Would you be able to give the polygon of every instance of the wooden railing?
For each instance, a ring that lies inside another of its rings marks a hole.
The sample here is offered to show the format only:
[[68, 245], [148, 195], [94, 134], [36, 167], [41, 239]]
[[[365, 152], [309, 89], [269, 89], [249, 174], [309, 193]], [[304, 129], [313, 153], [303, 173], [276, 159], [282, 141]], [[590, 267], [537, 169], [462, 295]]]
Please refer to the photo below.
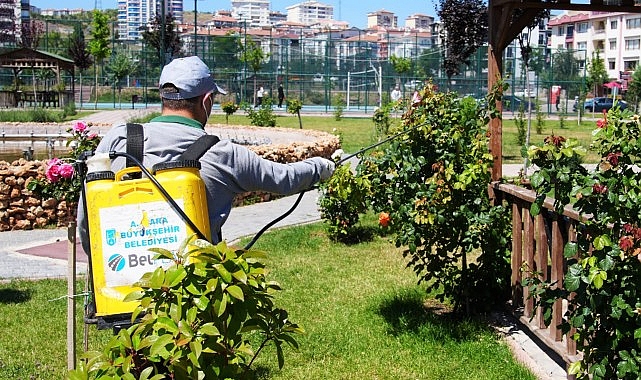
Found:
[[553, 305], [550, 325], [545, 326], [543, 312], [540, 308], [534, 309], [534, 299], [530, 297], [528, 288], [523, 286], [523, 280], [531, 276], [538, 276], [542, 280], [552, 283], [556, 287], [563, 288], [567, 264], [563, 253], [566, 242], [576, 240], [576, 228], [581, 222], [581, 216], [571, 207], [566, 207], [561, 216], [554, 211], [554, 199], [547, 198], [538, 216], [531, 216], [530, 208], [536, 197], [536, 192], [516, 185], [495, 182], [490, 185], [490, 190], [494, 195], [495, 202], [505, 202], [512, 208], [512, 235], [511, 278], [513, 311], [520, 321], [546, 345], [555, 352], [568, 364], [581, 359], [576, 349], [576, 342], [568, 337], [574, 334], [574, 329], [564, 336], [558, 327], [561, 322], [567, 306], [567, 300], [557, 300]]

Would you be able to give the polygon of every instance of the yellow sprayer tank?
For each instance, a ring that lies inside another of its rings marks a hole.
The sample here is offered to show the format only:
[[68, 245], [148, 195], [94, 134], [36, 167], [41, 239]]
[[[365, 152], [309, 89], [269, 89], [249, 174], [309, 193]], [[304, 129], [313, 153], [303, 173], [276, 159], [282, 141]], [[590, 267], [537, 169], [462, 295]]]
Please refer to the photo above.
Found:
[[[196, 233], [172, 208], [163, 195], [148, 178], [126, 179], [129, 173], [140, 172], [139, 168], [127, 168], [115, 173], [106, 170], [87, 174], [86, 194], [87, 216], [90, 238], [93, 285], [97, 318], [130, 313], [138, 306], [136, 302], [122, 302], [125, 296], [136, 289], [133, 285], [144, 273], [154, 271], [157, 267], [170, 265], [169, 260], [153, 260], [155, 253], [148, 250], [155, 247], [176, 251], [184, 239]], [[205, 186], [199, 175], [200, 162], [196, 161], [179, 161], [154, 165], [155, 178], [175, 201], [203, 235], [209, 239], [210, 233]]]

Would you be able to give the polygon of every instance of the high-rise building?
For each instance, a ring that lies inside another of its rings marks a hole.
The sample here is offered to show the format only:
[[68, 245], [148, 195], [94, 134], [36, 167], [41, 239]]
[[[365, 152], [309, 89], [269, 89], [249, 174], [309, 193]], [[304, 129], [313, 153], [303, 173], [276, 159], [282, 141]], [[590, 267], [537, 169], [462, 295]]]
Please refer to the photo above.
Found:
[[392, 12], [384, 10], [380, 10], [375, 12], [371, 12], [367, 14], [367, 27], [370, 28], [377, 26], [388, 28], [397, 28], [397, 16]]
[[162, 6], [165, 5], [165, 14], [171, 13], [178, 24], [183, 22], [183, 0], [118, 0], [118, 30], [120, 38], [124, 40], [135, 40], [141, 38], [141, 27], [146, 25], [157, 15], [162, 15]]
[[327, 20], [333, 20], [333, 6], [324, 4], [317, 1], [306, 1], [286, 7], [287, 13], [287, 21], [301, 23], [307, 25], [315, 24]]
[[246, 22], [248, 27], [257, 27], [270, 25], [270, 0], [231, 0], [232, 8], [232, 15], [241, 21]]
[[29, 13], [30, 5], [28, 0], [0, 0], [0, 45], [13, 45], [21, 38], [22, 34], [23, 25], [28, 25], [30, 20]]

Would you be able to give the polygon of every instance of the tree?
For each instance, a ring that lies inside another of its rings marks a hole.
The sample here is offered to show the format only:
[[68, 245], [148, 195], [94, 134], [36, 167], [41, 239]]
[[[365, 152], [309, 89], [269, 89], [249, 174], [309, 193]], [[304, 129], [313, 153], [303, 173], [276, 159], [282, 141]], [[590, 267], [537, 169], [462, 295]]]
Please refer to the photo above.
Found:
[[[151, 47], [156, 53], [156, 59], [152, 64], [163, 67], [165, 63], [178, 56], [182, 56], [182, 44], [174, 17], [170, 12], [165, 17], [164, 24], [161, 15], [156, 15], [149, 24], [140, 28], [142, 32], [142, 37], [146, 45]], [[162, 57], [163, 51], [167, 57]]]
[[432, 78], [438, 76], [441, 63], [442, 53], [441, 55], [440, 49], [435, 48], [431, 48], [426, 50], [422, 51], [418, 58], [418, 67], [417, 71], [425, 78]]
[[637, 66], [635, 70], [632, 75], [631, 81], [629, 82], [626, 97], [634, 106], [635, 112], [638, 108], [638, 104], [641, 97], [641, 66]]
[[[89, 44], [89, 52], [94, 56], [96, 63], [100, 63], [102, 65], [103, 60], [110, 54], [109, 42], [108, 39], [110, 32], [108, 25], [108, 16], [104, 13], [98, 10], [93, 10], [92, 15], [91, 29], [90, 33], [92, 38]], [[95, 103], [94, 108], [97, 109], [98, 95], [98, 71], [96, 68], [95, 73]]]
[[91, 55], [87, 48], [82, 27], [77, 23], [71, 36], [69, 46], [67, 52], [74, 62], [74, 64], [79, 70], [80, 98], [80, 106], [82, 110], [83, 91], [82, 82], [82, 77], [83, 71], [90, 67], [93, 62]]
[[120, 82], [125, 78], [130, 75], [136, 72], [138, 67], [136, 63], [130, 58], [122, 52], [118, 52], [112, 56], [106, 68], [106, 69], [109, 74], [111, 81], [114, 85], [118, 86], [118, 100], [121, 108], [122, 108], [121, 93], [122, 87]]
[[546, 87], [548, 87], [560, 83], [565, 83], [569, 95], [572, 96], [579, 94], [583, 87], [583, 81], [580, 75], [579, 63], [573, 51], [565, 49], [560, 49], [552, 55], [552, 65], [547, 68], [541, 75], [542, 81]]
[[606, 69], [604, 60], [600, 57], [599, 50], [597, 50], [596, 53], [597, 54], [593, 53], [589, 64], [587, 70], [586, 86], [593, 90], [594, 96], [600, 95], [602, 89], [602, 85], [608, 81], [609, 77], [608, 73]]
[[448, 86], [450, 85], [452, 76], [456, 75], [460, 73], [460, 66], [463, 64], [470, 65], [470, 58], [479, 47], [487, 40], [488, 28], [488, 16], [487, 7], [482, 0], [440, 0], [437, 8], [437, 12], [442, 22], [443, 26], [444, 35], [442, 36], [445, 42], [446, 50], [446, 56], [443, 62], [443, 66], [446, 72], [448, 79]]
[[401, 83], [406, 76], [411, 70], [411, 66], [412, 62], [409, 58], [398, 57], [394, 55], [390, 56], [390, 61], [394, 70], [401, 78]]
[[17, 40], [18, 46], [25, 48], [34, 49], [34, 50], [38, 48], [40, 41], [42, 35], [44, 30], [43, 23], [37, 20], [31, 20], [22, 24], [21, 29], [21, 37], [18, 42]]
[[253, 73], [254, 78], [253, 85], [254, 100], [254, 104], [256, 104], [257, 75], [257, 73], [261, 70], [263, 62], [264, 62], [270, 54], [265, 54], [259, 45], [250, 37], [248, 36], [246, 44], [241, 54], [240, 60], [245, 63], [249, 65]]

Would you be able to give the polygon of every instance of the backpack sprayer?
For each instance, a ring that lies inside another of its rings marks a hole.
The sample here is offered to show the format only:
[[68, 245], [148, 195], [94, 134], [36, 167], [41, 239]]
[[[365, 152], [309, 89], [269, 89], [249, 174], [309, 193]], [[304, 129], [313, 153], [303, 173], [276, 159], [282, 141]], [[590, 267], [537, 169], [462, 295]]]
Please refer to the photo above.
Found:
[[[177, 250], [184, 239], [195, 234], [201, 239], [210, 240], [210, 228], [205, 185], [199, 174], [200, 166], [199, 158], [219, 139], [215, 136], [205, 135], [198, 140], [176, 160], [157, 164], [149, 171], [135, 155], [122, 152], [93, 155], [86, 160], [87, 167], [86, 184], [83, 195], [88, 232], [93, 291], [95, 304], [95, 317], [123, 319], [123, 314], [130, 314], [138, 303], [121, 301], [134, 289], [133, 285], [145, 273], [171, 265], [171, 260], [155, 259], [149, 248], [160, 247], [170, 250]], [[127, 167], [114, 173], [111, 169], [111, 160], [118, 157], [124, 157], [136, 166]]]

